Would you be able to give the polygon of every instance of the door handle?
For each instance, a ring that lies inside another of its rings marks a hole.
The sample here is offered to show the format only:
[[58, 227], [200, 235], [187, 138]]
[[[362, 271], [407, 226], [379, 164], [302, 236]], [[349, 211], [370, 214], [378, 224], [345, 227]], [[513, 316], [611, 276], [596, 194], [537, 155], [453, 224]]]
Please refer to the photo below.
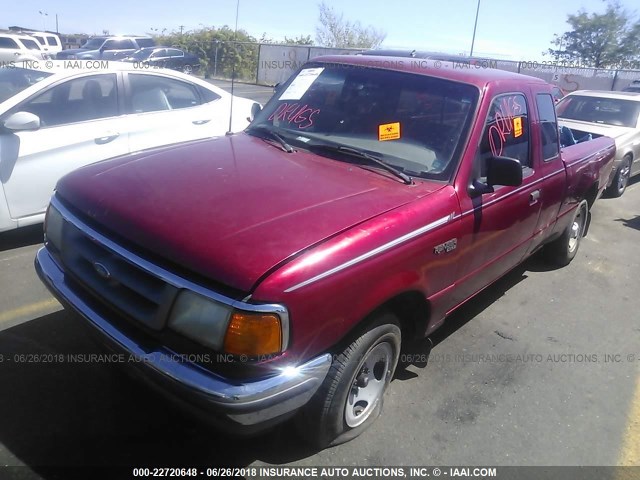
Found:
[[540, 190], [536, 190], [530, 193], [529, 201], [529, 205], [533, 205], [537, 203], [540, 197]]
[[119, 132], [110, 132], [106, 135], [101, 137], [98, 137], [94, 139], [96, 144], [101, 145], [108, 143], [112, 141], [117, 138], [120, 134]]
[[196, 120], [192, 122], [195, 125], [202, 125], [207, 123], [211, 121], [211, 119], [206, 119], [202, 120]]

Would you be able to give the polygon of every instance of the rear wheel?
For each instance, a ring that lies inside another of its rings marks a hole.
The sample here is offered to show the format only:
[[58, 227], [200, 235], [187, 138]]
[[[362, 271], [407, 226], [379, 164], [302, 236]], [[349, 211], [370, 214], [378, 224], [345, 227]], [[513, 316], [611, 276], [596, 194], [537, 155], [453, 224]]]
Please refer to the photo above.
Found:
[[366, 331], [336, 356], [323, 384], [310, 402], [303, 409], [298, 416], [297, 423], [301, 436], [318, 448], [322, 448], [346, 442], [356, 437], [372, 424], [381, 413], [384, 394], [390, 382], [398, 362], [401, 340], [401, 333], [398, 320], [393, 314], [387, 312], [377, 315]]
[[587, 200], [582, 200], [574, 212], [572, 220], [559, 238], [548, 244], [545, 248], [545, 254], [550, 261], [559, 266], [564, 266], [570, 263], [577, 253], [581, 240], [585, 233], [589, 214], [589, 206]]
[[607, 189], [607, 195], [614, 198], [620, 197], [626, 189], [630, 176], [632, 159], [628, 155], [623, 158], [623, 161], [620, 166], [615, 175], [612, 183]]

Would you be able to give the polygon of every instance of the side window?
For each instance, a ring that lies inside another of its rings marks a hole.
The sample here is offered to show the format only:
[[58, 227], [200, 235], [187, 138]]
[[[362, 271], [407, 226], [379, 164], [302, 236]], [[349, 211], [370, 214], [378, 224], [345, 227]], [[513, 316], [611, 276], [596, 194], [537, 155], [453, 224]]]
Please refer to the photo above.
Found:
[[153, 39], [151, 38], [138, 38], [137, 37], [136, 42], [138, 44], [139, 48], [153, 47], [155, 43]]
[[45, 44], [44, 38], [40, 36], [33, 35], [33, 39], [34, 37], [40, 44], [44, 46]]
[[5, 37], [1, 37], [0, 35], [0, 49], [18, 49], [20, 48], [17, 43], [16, 41], [11, 38]]
[[477, 179], [486, 177], [486, 166], [488, 158], [500, 156], [518, 159], [523, 167], [531, 167], [529, 147], [529, 123], [527, 106], [524, 94], [507, 94], [496, 97], [493, 101], [486, 120], [475, 167]]
[[56, 38], [54, 37], [47, 37], [47, 42], [49, 46], [57, 46]]
[[540, 127], [543, 159], [546, 161], [556, 158], [559, 152], [558, 135], [558, 129], [554, 102], [550, 94], [536, 94], [538, 115], [540, 119]]
[[131, 73], [129, 77], [131, 88], [130, 111], [133, 113], [141, 113], [193, 107], [201, 104], [196, 88], [192, 85], [186, 82], [155, 75], [137, 74]]
[[40, 94], [13, 108], [14, 111], [27, 111], [40, 117], [43, 127], [50, 127], [110, 117], [117, 115], [116, 75], [111, 73], [106, 75], [94, 75], [71, 80], [55, 86]]
[[198, 85], [198, 90], [203, 101], [203, 103], [208, 103], [214, 101], [215, 101], [221, 98], [219, 95], [212, 91], [203, 87], [199, 86]]
[[22, 44], [28, 49], [31, 50], [41, 50], [40, 46], [38, 44], [35, 40], [29, 39], [23, 38], [25, 39], [21, 39]]
[[167, 56], [166, 53], [166, 49], [156, 49], [150, 56], [150, 58], [162, 58]]
[[183, 57], [184, 55], [184, 54], [181, 50], [175, 49], [167, 49], [168, 55], [170, 57]]
[[113, 50], [134, 49], [135, 47], [131, 39], [122, 39], [120, 40], [107, 40], [104, 45], [105, 50]]

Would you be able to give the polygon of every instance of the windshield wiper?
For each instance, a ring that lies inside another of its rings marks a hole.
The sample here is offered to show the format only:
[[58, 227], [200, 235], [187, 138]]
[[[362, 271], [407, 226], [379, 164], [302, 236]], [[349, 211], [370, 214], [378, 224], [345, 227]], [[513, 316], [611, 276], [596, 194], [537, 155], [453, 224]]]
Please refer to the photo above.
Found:
[[287, 143], [285, 139], [280, 135], [267, 126], [261, 125], [256, 126], [251, 126], [246, 129], [245, 132], [251, 135], [258, 133], [259, 138], [276, 140], [280, 145], [284, 151], [288, 153], [292, 153], [295, 151], [291, 145]]
[[339, 152], [365, 159], [381, 167], [395, 176], [401, 179], [405, 184], [409, 185], [413, 183], [412, 178], [408, 175], [383, 161], [376, 156], [355, 148], [351, 147], [323, 144], [310, 144], [309, 147], [323, 149], [331, 151]]

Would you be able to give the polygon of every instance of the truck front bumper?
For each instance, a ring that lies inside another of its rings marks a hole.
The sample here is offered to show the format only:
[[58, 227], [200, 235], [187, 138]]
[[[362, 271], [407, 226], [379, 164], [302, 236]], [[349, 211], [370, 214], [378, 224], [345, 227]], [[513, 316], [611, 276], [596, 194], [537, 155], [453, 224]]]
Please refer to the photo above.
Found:
[[113, 351], [127, 355], [132, 361], [122, 362], [135, 375], [179, 405], [214, 425], [236, 434], [253, 434], [289, 418], [295, 411], [308, 402], [325, 379], [331, 364], [331, 356], [327, 354], [319, 356], [303, 364], [286, 367], [265, 378], [237, 380], [226, 379], [194, 363], [176, 360], [176, 353], [161, 346], [153, 348], [144, 347], [118, 329], [110, 322], [100, 304], [77, 294], [66, 281], [64, 272], [46, 249], [42, 248], [38, 251], [35, 262], [36, 270], [40, 278], [59, 301], [68, 309], [76, 313], [88, 323], [98, 335], [100, 341]]

